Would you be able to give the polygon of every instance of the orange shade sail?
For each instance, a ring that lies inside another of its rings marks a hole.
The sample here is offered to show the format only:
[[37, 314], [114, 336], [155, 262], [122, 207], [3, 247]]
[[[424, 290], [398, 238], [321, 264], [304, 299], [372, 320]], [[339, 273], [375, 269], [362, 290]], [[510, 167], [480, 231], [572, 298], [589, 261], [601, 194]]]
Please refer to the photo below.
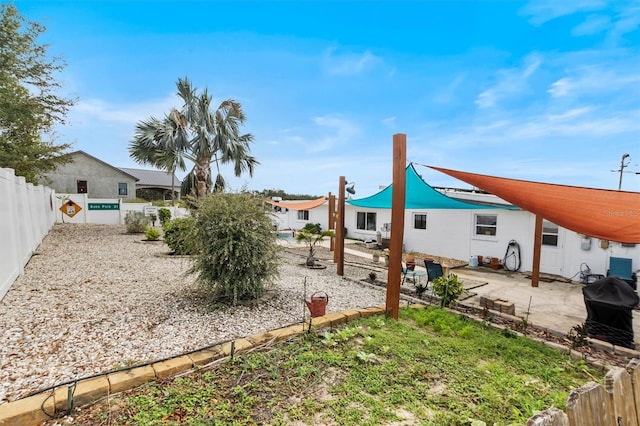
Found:
[[496, 177], [453, 170], [431, 166], [427, 166], [491, 193], [519, 207], [542, 217], [556, 224], [572, 231], [601, 239], [624, 243], [640, 244], [640, 193], [636, 192], [608, 190], [544, 183]]
[[326, 200], [325, 196], [320, 198], [313, 200], [298, 202], [288, 202], [268, 200], [266, 202], [275, 206], [278, 206], [282, 208], [286, 208], [292, 210], [308, 210], [321, 206]]

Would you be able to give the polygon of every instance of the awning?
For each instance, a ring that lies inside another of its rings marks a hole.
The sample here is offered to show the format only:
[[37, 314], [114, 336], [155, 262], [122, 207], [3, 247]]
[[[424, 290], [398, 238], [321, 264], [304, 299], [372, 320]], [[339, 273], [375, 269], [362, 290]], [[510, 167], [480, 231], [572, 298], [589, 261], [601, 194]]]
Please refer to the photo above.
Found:
[[[492, 206], [470, 203], [457, 200], [449, 197], [436, 190], [426, 183], [418, 174], [411, 163], [406, 169], [406, 197], [405, 208], [409, 209], [513, 209], [516, 207], [510, 206]], [[355, 206], [369, 208], [381, 208], [390, 209], [392, 206], [392, 184], [381, 191], [371, 196], [354, 200], [348, 200], [347, 203]]]
[[572, 231], [601, 239], [634, 244], [640, 243], [640, 193], [543, 183], [496, 177], [428, 166], [433, 169], [449, 175], [497, 196], [511, 203]]
[[317, 207], [321, 206], [326, 201], [325, 196], [317, 199], [313, 200], [298, 202], [287, 202], [270, 200], [266, 200], [266, 202], [275, 206], [278, 206], [282, 208], [286, 208], [292, 210], [310, 210]]

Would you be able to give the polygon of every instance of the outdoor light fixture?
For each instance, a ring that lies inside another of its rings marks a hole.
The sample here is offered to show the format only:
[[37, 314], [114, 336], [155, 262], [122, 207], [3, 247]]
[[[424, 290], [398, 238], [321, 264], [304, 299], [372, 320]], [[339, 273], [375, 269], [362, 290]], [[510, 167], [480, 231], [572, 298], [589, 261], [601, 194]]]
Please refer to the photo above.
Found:
[[345, 184], [350, 185], [345, 187], [346, 192], [347, 192], [350, 194], [354, 195], [356, 192], [354, 188], [354, 182], [348, 183], [350, 182], [345, 182]]

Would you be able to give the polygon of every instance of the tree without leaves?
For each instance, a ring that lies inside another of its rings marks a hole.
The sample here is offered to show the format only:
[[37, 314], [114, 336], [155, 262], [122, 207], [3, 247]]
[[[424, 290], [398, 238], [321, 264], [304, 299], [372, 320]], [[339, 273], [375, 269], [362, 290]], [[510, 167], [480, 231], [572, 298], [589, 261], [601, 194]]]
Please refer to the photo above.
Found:
[[183, 102], [181, 111], [174, 109], [162, 120], [151, 118], [137, 124], [135, 136], [129, 147], [130, 154], [136, 161], [163, 167], [158, 158], [163, 156], [164, 151], [169, 158], [179, 157], [181, 161], [190, 160], [195, 165], [183, 182], [182, 193], [188, 195], [195, 189], [196, 197], [201, 198], [212, 188], [211, 164], [215, 162], [217, 171], [214, 188], [220, 191], [224, 190], [225, 181], [220, 171], [220, 164], [232, 163], [234, 167], [234, 174], [238, 176], [247, 171], [252, 177], [254, 166], [260, 163], [250, 154], [250, 144], [253, 139], [251, 134], [240, 134], [240, 126], [245, 122], [245, 116], [240, 103], [230, 99], [224, 101], [213, 111], [211, 107], [212, 99], [206, 89], [199, 94], [187, 78], [177, 80], [178, 95]]
[[64, 124], [66, 114], [73, 101], [60, 97], [55, 93], [61, 86], [54, 78], [54, 74], [64, 69], [64, 63], [58, 58], [48, 58], [47, 53], [47, 45], [37, 44], [37, 38], [47, 29], [37, 23], [26, 21], [12, 4], [1, 4], [0, 9], [0, 167], [13, 168], [17, 175], [23, 176], [30, 182], [37, 183], [38, 178], [42, 173], [53, 170], [57, 165], [70, 161], [63, 153], [71, 146], [67, 144], [56, 144], [52, 141], [42, 141], [42, 135], [50, 131], [56, 123]]

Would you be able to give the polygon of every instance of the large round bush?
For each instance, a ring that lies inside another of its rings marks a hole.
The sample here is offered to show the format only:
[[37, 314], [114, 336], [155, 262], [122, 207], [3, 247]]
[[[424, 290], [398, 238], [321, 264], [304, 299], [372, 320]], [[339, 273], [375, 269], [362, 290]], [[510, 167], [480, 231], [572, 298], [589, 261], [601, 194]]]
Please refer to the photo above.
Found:
[[278, 275], [278, 246], [275, 238], [270, 210], [266, 209], [263, 199], [242, 193], [243, 194], [213, 194], [201, 199], [195, 212], [195, 227], [194, 238], [197, 250], [191, 272], [196, 274], [198, 283], [204, 288], [210, 291], [213, 298], [217, 301], [232, 305], [259, 298], [264, 294], [266, 287]]

